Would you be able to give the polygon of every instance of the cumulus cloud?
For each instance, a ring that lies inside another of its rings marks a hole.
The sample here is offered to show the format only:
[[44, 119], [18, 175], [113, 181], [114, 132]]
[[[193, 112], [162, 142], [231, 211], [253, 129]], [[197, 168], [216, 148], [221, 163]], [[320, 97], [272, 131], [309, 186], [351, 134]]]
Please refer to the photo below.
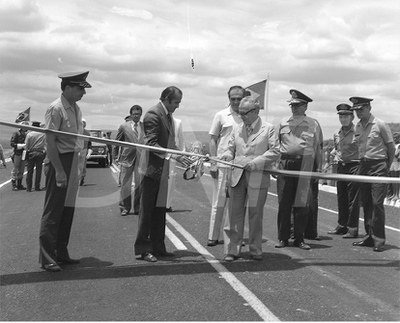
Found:
[[[162, 89], [171, 84], [181, 87], [184, 92], [182, 107], [175, 112], [184, 122], [186, 129], [207, 130], [213, 114], [228, 103], [226, 91], [233, 84], [250, 85], [270, 75], [268, 119], [275, 122], [285, 113], [290, 113], [286, 103], [289, 88], [297, 88], [315, 99], [309, 113], [319, 118], [327, 136], [337, 125], [336, 119], [329, 117], [336, 105], [354, 95], [374, 97], [375, 113], [383, 119], [400, 121], [400, 112], [381, 108], [398, 106], [400, 102], [398, 95], [400, 46], [398, 40], [400, 4], [397, 0], [329, 1], [291, 0], [287, 1], [257, 0], [246, 2], [238, 0], [166, 1], [119, 0], [117, 7], [106, 0], [99, 0], [95, 2], [73, 1], [61, 3], [52, 0], [0, 1], [0, 79], [1, 115], [14, 118], [14, 107], [32, 106], [32, 118], [41, 120], [48, 104], [61, 93], [56, 73], [73, 70], [90, 69], [89, 82], [93, 85], [81, 102], [87, 122], [94, 127], [116, 128], [132, 104], [141, 104], [145, 110], [156, 103]], [[191, 67], [192, 56], [196, 66], [195, 71]]]

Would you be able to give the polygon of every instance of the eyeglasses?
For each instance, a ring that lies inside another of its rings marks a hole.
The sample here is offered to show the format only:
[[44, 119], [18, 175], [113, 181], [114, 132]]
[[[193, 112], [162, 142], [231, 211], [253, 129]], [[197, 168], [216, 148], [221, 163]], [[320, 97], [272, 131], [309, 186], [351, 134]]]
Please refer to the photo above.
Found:
[[244, 113], [240, 113], [238, 114], [242, 117], [246, 116], [251, 112], [256, 110], [257, 109], [252, 109]]
[[243, 99], [241, 98], [230, 98], [230, 101], [240, 101]]

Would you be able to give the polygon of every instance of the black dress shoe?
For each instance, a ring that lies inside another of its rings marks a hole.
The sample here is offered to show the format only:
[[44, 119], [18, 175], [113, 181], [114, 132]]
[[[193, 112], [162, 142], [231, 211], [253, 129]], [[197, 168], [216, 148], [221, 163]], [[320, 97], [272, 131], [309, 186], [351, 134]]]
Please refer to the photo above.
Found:
[[374, 242], [372, 237], [367, 237], [367, 238], [357, 242], [353, 242], [352, 246], [361, 246], [370, 247], [374, 247]]
[[142, 256], [139, 258], [148, 262], [157, 262], [157, 258], [152, 254], [148, 252], [149, 253], [144, 253], [140, 255]]
[[373, 249], [374, 252], [383, 252], [384, 250], [383, 245], [376, 245]]
[[174, 257], [175, 255], [174, 253], [165, 251], [161, 251], [163, 252], [157, 252], [153, 253], [157, 256], [162, 257]]
[[348, 229], [347, 227], [341, 226], [338, 225], [334, 230], [332, 230], [328, 231], [328, 234], [331, 234], [342, 235], [347, 233]]
[[288, 246], [289, 245], [288, 240], [280, 240], [276, 246], [275, 244], [275, 248], [283, 248]]
[[77, 259], [67, 258], [65, 259], [57, 259], [57, 261], [59, 264], [70, 265], [79, 264], [80, 262], [81, 261]]
[[48, 264], [42, 265], [42, 268], [47, 271], [50, 272], [58, 272], [62, 271], [61, 267], [57, 264], [55, 263], [52, 263]]
[[218, 244], [218, 240], [208, 240], [207, 245], [208, 246], [216, 246]]

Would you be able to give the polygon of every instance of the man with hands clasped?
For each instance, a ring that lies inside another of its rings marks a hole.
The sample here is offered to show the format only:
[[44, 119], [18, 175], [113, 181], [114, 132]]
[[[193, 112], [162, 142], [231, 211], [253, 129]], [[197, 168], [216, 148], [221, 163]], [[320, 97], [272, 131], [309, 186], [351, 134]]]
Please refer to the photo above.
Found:
[[241, 100], [239, 107], [239, 114], [242, 119], [243, 123], [233, 128], [227, 151], [221, 156], [221, 160], [231, 161], [235, 164], [243, 166], [243, 168], [234, 167], [231, 176], [229, 210], [224, 229], [224, 260], [229, 262], [238, 258], [240, 254], [242, 245], [245, 215], [247, 206], [249, 218], [249, 251], [253, 260], [262, 260], [262, 231], [263, 209], [267, 197], [270, 180], [270, 175], [263, 171], [271, 166], [279, 157], [279, 144], [272, 125], [262, 120], [259, 116], [259, 102], [251, 97], [246, 97]]

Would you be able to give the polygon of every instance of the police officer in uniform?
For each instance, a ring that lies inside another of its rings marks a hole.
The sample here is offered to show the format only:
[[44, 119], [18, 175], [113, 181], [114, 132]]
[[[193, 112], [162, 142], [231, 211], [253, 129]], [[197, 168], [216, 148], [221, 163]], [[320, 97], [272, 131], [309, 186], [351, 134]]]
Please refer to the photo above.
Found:
[[[292, 111], [292, 116], [281, 121], [278, 132], [281, 157], [280, 168], [285, 170], [306, 171], [320, 171], [322, 160], [322, 146], [323, 140], [321, 128], [317, 120], [307, 116], [305, 112], [312, 99], [300, 92], [294, 89], [290, 90], [291, 100], [288, 101]], [[278, 198], [279, 202], [278, 217], [278, 236], [279, 242], [276, 248], [282, 248], [288, 246], [288, 240], [290, 236], [291, 215], [292, 209], [294, 218], [293, 222], [294, 226], [294, 246], [298, 247], [305, 250], [309, 250], [310, 246], [304, 243], [304, 235], [311, 207], [314, 200], [312, 188], [312, 180], [308, 177], [292, 177], [279, 175], [277, 180]]]
[[[355, 136], [355, 127], [353, 123], [354, 115], [350, 105], [343, 103], [336, 107], [340, 122], [342, 126], [338, 132], [334, 134], [335, 160], [338, 166], [336, 173], [354, 175], [358, 173], [359, 167], [358, 146], [354, 140]], [[328, 231], [328, 234], [332, 234], [343, 235], [343, 238], [358, 238], [359, 208], [359, 183], [348, 181], [338, 181], [336, 185], [337, 187], [338, 213], [338, 224], [335, 229]]]
[[[79, 184], [79, 154], [83, 147], [83, 140], [72, 137], [55, 136], [51, 134], [46, 134], [47, 150], [47, 156], [45, 165], [46, 181], [46, 192], [39, 236], [40, 244], [39, 262], [45, 271], [56, 272], [61, 271], [61, 264], [66, 265], [79, 263], [79, 259], [71, 259], [67, 248], [74, 214], [76, 197]], [[77, 103], [86, 93], [85, 89], [92, 87], [85, 79], [89, 72], [80, 73], [65, 73], [57, 75], [62, 79], [61, 84], [62, 95], [53, 102], [45, 113], [45, 120], [46, 128], [70, 133], [83, 134], [82, 113]]]
[[[361, 120], [356, 124], [355, 142], [358, 144], [360, 161], [359, 175], [378, 176], [388, 176], [389, 169], [394, 157], [395, 147], [392, 134], [390, 128], [381, 120], [375, 117], [371, 113], [371, 103], [372, 99], [361, 97], [352, 97], [349, 99], [353, 104], [352, 110], [355, 110], [357, 117]], [[362, 202], [364, 213], [364, 220], [367, 234], [363, 240], [353, 243], [354, 246], [364, 246], [373, 247], [373, 251], [380, 252], [384, 250], [385, 238], [385, 212], [383, 203], [386, 196], [387, 188], [387, 183], [360, 183], [360, 197]]]

